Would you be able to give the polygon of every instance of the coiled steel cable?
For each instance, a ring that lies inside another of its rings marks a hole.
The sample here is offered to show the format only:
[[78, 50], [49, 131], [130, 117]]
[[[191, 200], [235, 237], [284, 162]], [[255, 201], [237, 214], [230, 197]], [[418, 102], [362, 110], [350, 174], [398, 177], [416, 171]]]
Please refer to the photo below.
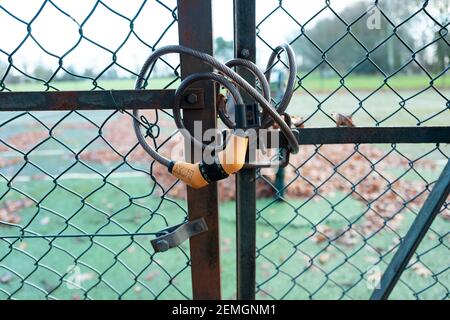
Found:
[[[242, 88], [260, 104], [263, 109], [279, 126], [286, 138], [290, 148], [290, 152], [297, 153], [299, 148], [296, 137], [292, 132], [289, 127], [280, 115], [261, 94], [241, 77], [231, 69], [208, 54], [182, 46], [176, 45], [171, 45], [160, 48], [154, 51], [145, 62], [138, 76], [135, 87], [137, 89], [143, 89], [143, 85], [149, 75], [149, 71], [161, 56], [172, 53], [186, 54], [197, 58], [216, 69], [229, 78]], [[167, 167], [170, 165], [170, 160], [162, 156], [147, 143], [140, 129], [139, 122], [135, 120], [133, 122], [135, 133], [139, 142], [146, 151], [158, 162]], [[179, 113], [180, 93], [184, 90], [177, 90], [176, 98], [177, 104], [174, 108], [174, 115], [178, 126], [184, 127]], [[210, 79], [217, 82], [222, 81], [221, 85], [228, 86], [228, 83], [219, 77], [214, 77]], [[190, 138], [194, 143], [203, 145], [202, 142], [189, 135]], [[133, 115], [135, 119], [139, 119], [139, 110], [133, 110]], [[234, 96], [237, 102], [240, 96]], [[190, 82], [194, 78], [190, 78]]]
[[[228, 90], [229, 90], [235, 100], [239, 103], [243, 103], [242, 97], [236, 87], [228, 80], [223, 76], [213, 73], [196, 73], [198, 74], [193, 74], [185, 78], [175, 92], [175, 96], [173, 110], [175, 121], [179, 129], [185, 129], [181, 116], [180, 108], [182, 95], [187, 88], [194, 82], [204, 80], [211, 80], [216, 82], [223, 86]], [[137, 110], [133, 110], [134, 119], [133, 123], [135, 132], [139, 142], [146, 152], [148, 152], [150, 156], [158, 162], [167, 167], [171, 164], [171, 160], [161, 155], [146, 142], [145, 138], [142, 134], [140, 127], [140, 123], [135, 119], [139, 119], [139, 114]], [[190, 139], [195, 145], [202, 146], [204, 145], [196, 139], [185, 130], [180, 130], [184, 137]]]
[[[230, 68], [237, 67], [242, 67], [246, 69], [252, 73], [257, 79], [261, 86], [263, 96], [267, 101], [271, 102], [271, 94], [270, 85], [266, 78], [264, 74], [254, 63], [250, 61], [245, 59], [236, 58], [226, 62], [225, 65]], [[220, 118], [228, 128], [234, 128], [236, 123], [233, 123], [229, 116], [222, 110], [217, 110]]]
[[[235, 86], [227, 79], [223, 76], [219, 74], [215, 73], [198, 73], [190, 75], [183, 80], [175, 92], [175, 96], [173, 110], [174, 119], [178, 128], [185, 138], [190, 139], [192, 143], [198, 146], [204, 148], [209, 147], [205, 145], [200, 141], [194, 138], [186, 129], [183, 122], [181, 115], [181, 101], [184, 92], [192, 83], [203, 80], [210, 80], [218, 83], [226, 88], [231, 94], [236, 103], [243, 105], [244, 103], [242, 98], [239, 92]], [[222, 148], [220, 145], [218, 148]]]
[[[288, 67], [289, 73], [287, 85], [285, 92], [281, 101], [276, 109], [279, 114], [283, 114], [286, 110], [291, 100], [294, 91], [295, 81], [297, 74], [297, 67], [294, 52], [289, 44], [284, 43], [275, 48], [269, 58], [266, 68], [266, 79], [269, 84], [270, 81], [271, 72], [275, 58], [284, 50], [286, 52], [288, 59]], [[273, 124], [273, 119], [271, 119], [267, 113], [264, 113], [261, 123], [261, 128], [266, 128]]]

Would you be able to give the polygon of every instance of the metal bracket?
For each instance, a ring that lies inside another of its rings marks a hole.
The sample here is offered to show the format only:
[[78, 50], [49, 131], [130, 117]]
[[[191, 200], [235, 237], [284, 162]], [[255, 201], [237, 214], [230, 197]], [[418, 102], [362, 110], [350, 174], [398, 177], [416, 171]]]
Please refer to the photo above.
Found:
[[209, 230], [203, 217], [195, 220], [190, 221], [174, 226], [167, 228], [156, 233], [157, 238], [150, 240], [155, 252], [164, 252], [171, 248], [178, 246], [185, 241], [194, 236]]

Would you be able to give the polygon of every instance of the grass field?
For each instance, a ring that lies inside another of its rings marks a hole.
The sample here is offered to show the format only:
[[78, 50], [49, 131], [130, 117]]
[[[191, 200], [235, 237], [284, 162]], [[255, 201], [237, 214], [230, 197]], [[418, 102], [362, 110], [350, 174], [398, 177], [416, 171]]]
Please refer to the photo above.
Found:
[[[187, 245], [160, 255], [152, 256], [149, 243], [151, 236], [139, 236], [132, 240], [128, 237], [96, 237], [94, 242], [87, 238], [33, 239], [16, 240], [9, 246], [3, 240], [0, 250], [1, 263], [0, 274], [9, 269], [27, 279], [24, 285], [17, 276], [7, 283], [0, 284], [0, 291], [11, 293], [22, 287], [14, 298], [42, 298], [43, 294], [32, 285], [52, 291], [51, 297], [67, 299], [88, 297], [94, 299], [115, 298], [119, 295], [124, 298], [182, 298], [190, 295], [190, 275], [184, 251], [188, 252]], [[386, 254], [392, 244], [395, 233], [383, 231], [368, 241], [370, 247], [360, 238], [353, 247], [337, 244], [324, 252], [325, 243], [317, 244], [310, 237], [312, 224], [326, 218], [328, 227], [341, 227], [347, 225], [344, 217], [334, 214], [327, 218], [331, 206], [323, 202], [312, 203], [295, 212], [290, 208], [305, 205], [305, 199], [290, 200], [290, 207], [282, 203], [274, 203], [269, 210], [262, 210], [257, 229], [258, 248], [262, 248], [257, 261], [257, 277], [260, 288], [258, 298], [306, 299], [310, 298], [337, 299], [346, 294], [345, 298], [365, 299], [371, 292], [361, 274], [378, 261], [380, 252]], [[20, 215], [29, 223], [27, 230], [37, 234], [56, 234], [64, 230], [64, 234], [79, 234], [81, 229], [87, 233], [111, 234], [129, 232], [153, 232], [169, 224], [181, 223], [184, 215], [176, 204], [150, 196], [135, 201], [138, 205], [130, 205], [128, 197], [106, 185], [98, 194], [88, 198], [84, 207], [78, 197], [69, 194], [58, 186], [42, 204], [41, 209], [27, 208]], [[221, 204], [221, 245], [224, 298], [233, 298], [235, 290], [234, 283], [235, 258], [234, 253], [235, 235], [234, 203], [229, 202]], [[439, 241], [449, 241], [448, 236], [440, 240], [435, 234], [433, 240], [428, 239], [418, 252], [425, 252], [430, 248], [437, 246], [432, 252], [423, 256], [421, 262], [435, 272], [443, 270], [450, 262], [446, 246], [439, 245]], [[144, 191], [149, 189], [149, 181], [143, 177], [124, 180], [110, 179], [137, 199], [146, 195]], [[61, 283], [60, 278], [74, 262], [74, 256], [84, 276], [82, 283], [83, 290], [77, 289], [68, 290], [66, 282]], [[61, 181], [62, 185], [84, 196], [103, 183], [99, 180], [75, 180]], [[419, 291], [436, 282], [430, 277], [421, 277], [410, 268], [402, 278], [413, 290]], [[51, 181], [13, 184], [21, 190], [36, 197], [55, 187]], [[354, 200], [349, 200], [340, 205], [339, 211], [344, 212], [346, 219], [353, 220], [362, 212], [363, 206]], [[445, 296], [445, 288], [438, 284], [423, 293], [420, 298], [440, 298]], [[411, 289], [400, 283], [392, 298], [413, 298]], [[432, 229], [442, 236], [448, 231], [448, 223], [438, 218]], [[2, 235], [17, 235], [17, 229], [2, 227]], [[407, 219], [400, 233], [404, 233], [411, 222], [412, 215], [406, 215]], [[449, 283], [449, 275], [444, 273], [438, 278], [444, 285]], [[328, 199], [332, 203], [337, 203], [344, 195], [339, 194]], [[266, 206], [270, 200], [260, 200], [257, 205], [260, 209]], [[279, 233], [273, 226], [280, 228], [290, 220], [290, 224]], [[177, 289], [167, 285], [172, 276]], [[382, 258], [389, 262], [391, 253]], [[300, 244], [295, 251], [292, 243]], [[153, 212], [142, 207], [157, 209]], [[313, 267], [307, 259], [312, 259]]]
[[[22, 198], [26, 194], [39, 202], [39, 207], [31, 206], [16, 212], [22, 219], [19, 226], [26, 226], [27, 235], [78, 234], [82, 233], [119, 234], [113, 237], [85, 237], [0, 239], [0, 300], [7, 297], [36, 299], [45, 297], [62, 299], [105, 298], [167, 299], [191, 297], [191, 287], [187, 244], [162, 254], [154, 254], [150, 245], [151, 233], [170, 225], [181, 223], [185, 216], [185, 201], [148, 194], [153, 185], [150, 179], [129, 167], [115, 163], [88, 163], [91, 168], [78, 164], [74, 166], [74, 157], [60, 142], [49, 141], [29, 154], [28, 160], [54, 177], [66, 172], [57, 182], [42, 179], [43, 173], [29, 163], [22, 168], [24, 161], [0, 169], [0, 209], [9, 201]], [[257, 263], [258, 298], [312, 299], [365, 299], [371, 294], [366, 281], [368, 267], [378, 264], [383, 270], [393, 255], [389, 252], [399, 235], [404, 235], [414, 218], [414, 212], [403, 210], [404, 221], [398, 231], [385, 230], [366, 238], [356, 237], [353, 244], [317, 242], [312, 234], [316, 224], [335, 229], [343, 228], [351, 221], [356, 223], [366, 208], [364, 204], [347, 195], [351, 189], [337, 192], [324, 200], [312, 201], [306, 198], [288, 198], [286, 202], [277, 202], [270, 199], [259, 199], [257, 205], [259, 211], [257, 229], [258, 254]], [[363, 77], [349, 79], [346, 83], [363, 103], [370, 115], [361, 110], [355, 113], [354, 118], [358, 126], [388, 125], [416, 125], [418, 120], [403, 110], [382, 122], [402, 100], [407, 100], [405, 106], [425, 125], [448, 125], [450, 118], [448, 103], [450, 81], [438, 85], [444, 98], [435, 91], [428, 90], [412, 98], [423, 86], [424, 79], [407, 76], [392, 83], [402, 98], [385, 88], [369, 98], [369, 91], [377, 87], [380, 79]], [[411, 266], [391, 297], [414, 299], [413, 291], [422, 299], [444, 298], [448, 293], [450, 281], [448, 246], [450, 239], [448, 232], [449, 222], [438, 216], [420, 249], [420, 264], [429, 268], [433, 274]], [[348, 92], [340, 91], [328, 98], [338, 79], [318, 80], [308, 77], [303, 84], [309, 90], [313, 90], [316, 101], [302, 89], [294, 96], [289, 112], [309, 118], [309, 126], [332, 126], [333, 122], [316, 109], [318, 105], [326, 112], [353, 113], [360, 102]], [[224, 298], [235, 298], [235, 202], [229, 201], [220, 204], [222, 282]], [[68, 128], [55, 135], [69, 147], [77, 151], [99, 133], [94, 130]], [[13, 135], [36, 129], [36, 122], [28, 114], [0, 127], [0, 139], [5, 142]], [[450, 153], [449, 145], [445, 145], [425, 158], [438, 161], [436, 169], [426, 168], [416, 169], [429, 181], [435, 179]], [[435, 147], [431, 145], [401, 145], [396, 148], [410, 158], [422, 156]], [[81, 289], [69, 289], [66, 282], [72, 280], [68, 268], [75, 264], [80, 268]], [[38, 112], [33, 114], [50, 126], [63, 117], [66, 112]], [[100, 83], [106, 89], [126, 89], [133, 87], [133, 80], [118, 80]], [[92, 83], [66, 82], [54, 84], [59, 89], [91, 89]], [[20, 227], [0, 225], [0, 237], [20, 235]], [[98, 124], [108, 117], [109, 112], [82, 112]], [[42, 85], [28, 84], [7, 87], [16, 91], [42, 90]], [[72, 114], [65, 120], [64, 124], [77, 124], [83, 121], [80, 116]], [[389, 168], [395, 177], [404, 173], [405, 168]], [[0, 153], [1, 158], [15, 158], [20, 153]], [[117, 174], [104, 179], [93, 170], [108, 175], [113, 169]], [[403, 179], [419, 180], [418, 175], [410, 172]], [[162, 87], [165, 78], [151, 83], [154, 88]], [[132, 238], [121, 233], [150, 233]], [[2, 123], [12, 117], [14, 113], [3, 113]], [[391, 150], [391, 145], [380, 145], [383, 150]], [[433, 113], [438, 116], [426, 121]]]
[[[301, 83], [308, 91], [315, 92], [330, 92], [341, 86], [342, 79], [337, 76], [323, 77], [318, 74], [314, 73], [307, 76], [299, 73], [299, 77], [303, 79]], [[394, 90], [410, 90], [426, 88], [430, 85], [430, 81], [427, 77], [419, 75], [410, 75], [400, 74], [386, 80], [387, 82]], [[380, 76], [364, 75], [350, 75], [344, 79], [343, 84], [350, 90], [358, 90], [371, 91], [377, 89], [385, 83], [384, 78]], [[89, 90], [93, 88], [93, 81], [55, 81], [50, 84], [60, 90]], [[109, 80], [97, 79], [97, 85], [105, 89], [130, 89], [134, 88], [134, 79], [125, 79]], [[46, 86], [42, 82], [32, 81], [29, 82], [16, 84], [6, 84], [7, 88], [13, 91], [39, 91], [46, 90]], [[450, 89], [450, 75], [443, 75], [433, 82], [434, 87], [441, 89]], [[167, 78], [150, 79], [150, 88], [162, 88], [173, 79]], [[172, 88], [177, 88], [177, 82], [169, 86]]]

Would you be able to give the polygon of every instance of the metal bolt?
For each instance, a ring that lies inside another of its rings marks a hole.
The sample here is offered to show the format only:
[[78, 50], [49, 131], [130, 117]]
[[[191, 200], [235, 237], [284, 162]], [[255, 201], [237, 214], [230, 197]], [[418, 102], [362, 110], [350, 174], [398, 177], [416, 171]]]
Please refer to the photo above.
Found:
[[193, 93], [190, 94], [185, 97], [186, 102], [190, 104], [194, 104], [197, 103], [198, 99], [197, 95]]
[[161, 240], [156, 243], [156, 244], [158, 251], [163, 252], [168, 250], [170, 246], [169, 247], [169, 243], [165, 240]]
[[200, 223], [196, 223], [191, 227], [193, 227], [193, 231], [195, 232], [199, 232], [203, 230], [202, 225], [201, 227]]
[[241, 56], [245, 58], [248, 58], [250, 55], [250, 51], [247, 49], [242, 49], [241, 52]]

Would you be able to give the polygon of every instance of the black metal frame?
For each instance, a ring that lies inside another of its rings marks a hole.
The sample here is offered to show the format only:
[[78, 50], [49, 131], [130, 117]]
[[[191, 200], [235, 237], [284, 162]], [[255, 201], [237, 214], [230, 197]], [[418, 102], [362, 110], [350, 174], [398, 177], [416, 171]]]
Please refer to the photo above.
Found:
[[[305, 128], [300, 130], [295, 130], [294, 133], [297, 137], [299, 145], [341, 144], [375, 144], [398, 143], [450, 143], [450, 127], [358, 127], [351, 128], [343, 127], [341, 128]], [[280, 140], [276, 142], [276, 145], [285, 148], [289, 147], [287, 141], [281, 135]], [[269, 140], [266, 144], [266, 147], [270, 147], [272, 143], [270, 139], [273, 135], [269, 134], [267, 136]]]
[[383, 275], [378, 288], [372, 293], [371, 300], [384, 300], [388, 298], [417, 248], [425, 236], [435, 218], [440, 211], [450, 191], [450, 161], [448, 161], [446, 166], [440, 176], [423, 206], [406, 235], [402, 240], [398, 249]]
[[[407, 143], [450, 143], [450, 127], [380, 127], [370, 128], [341, 127], [337, 128], [309, 128], [296, 131], [299, 145], [346, 144]], [[254, 219], [256, 214], [255, 179], [255, 170], [243, 170], [238, 174], [236, 182], [237, 218], [237, 285], [238, 299], [255, 299], [255, 237], [256, 228]], [[370, 299], [387, 299], [404, 269], [426, 233], [449, 193], [450, 164], [447, 164], [442, 174], [414, 222], [383, 277], [381, 281], [381, 289], [376, 289]], [[255, 21], [255, 0], [234, 0], [235, 56], [255, 61], [256, 26]], [[242, 72], [241, 74], [253, 83], [255, 79]], [[287, 142], [282, 140], [279, 147], [287, 147]], [[270, 147], [270, 142], [265, 145]]]
[[[237, 270], [237, 300], [254, 300], [256, 279], [255, 272], [256, 248], [256, 168], [242, 169], [236, 176], [236, 219], [237, 223], [236, 228], [236, 244], [237, 250], [236, 254]], [[249, 60], [255, 63], [256, 57], [255, 0], [234, 0], [234, 19], [235, 57]], [[237, 67], [237, 71], [246, 81], [255, 86], [255, 76], [247, 70]], [[251, 104], [255, 102], [245, 92], [242, 92], [244, 103]]]

